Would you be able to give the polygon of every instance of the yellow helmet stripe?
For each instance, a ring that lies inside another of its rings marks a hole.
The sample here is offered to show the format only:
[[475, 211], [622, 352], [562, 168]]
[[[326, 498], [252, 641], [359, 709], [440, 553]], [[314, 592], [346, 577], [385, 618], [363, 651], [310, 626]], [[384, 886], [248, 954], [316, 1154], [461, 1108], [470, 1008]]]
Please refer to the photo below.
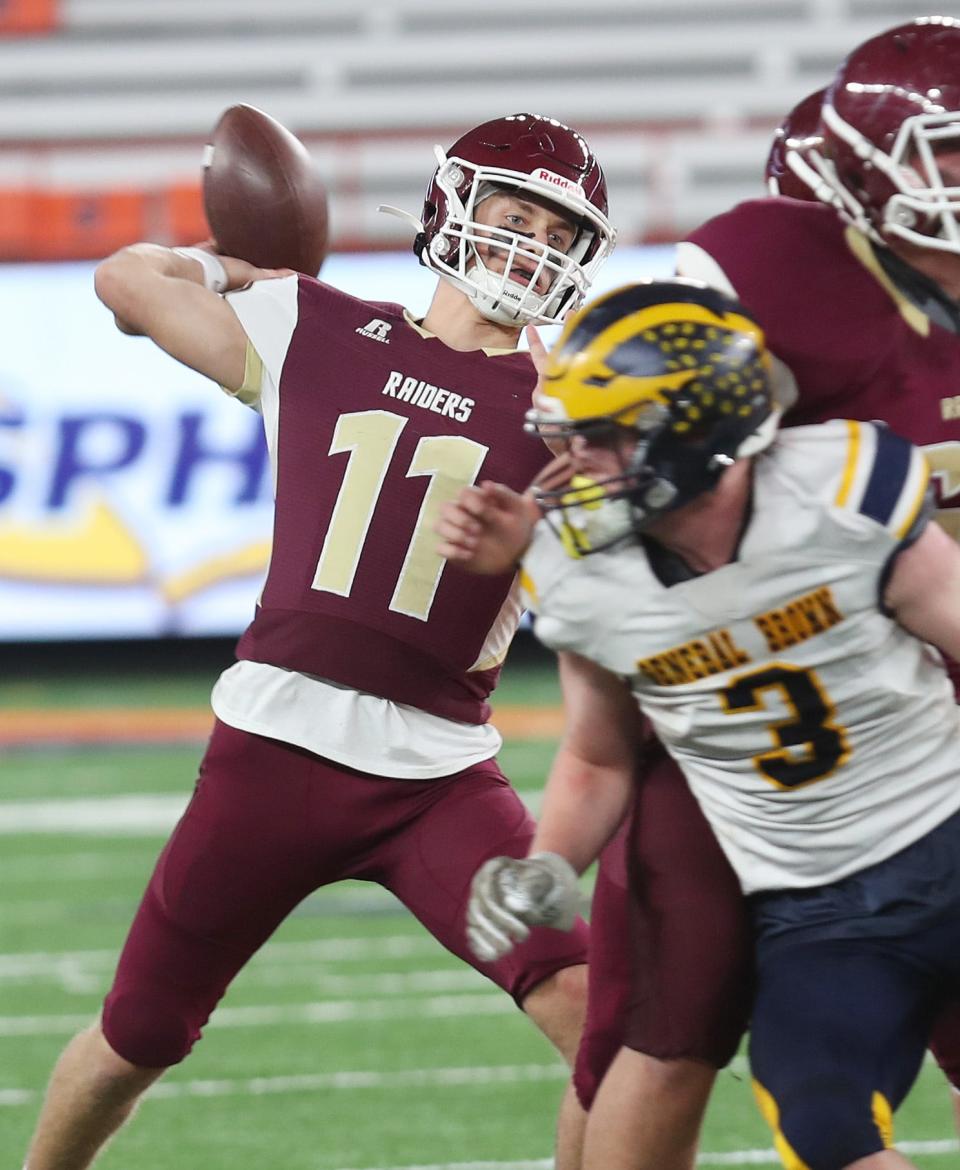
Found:
[[[757, 326], [747, 318], [737, 313], [728, 313], [721, 317], [709, 307], [687, 302], [670, 302], [645, 306], [613, 322], [580, 350], [569, 356], [565, 355], [563, 337], [551, 359], [544, 377], [545, 389], [551, 395], [562, 399], [567, 418], [576, 421], [596, 416], [598, 412], [593, 387], [604, 386], [603, 414], [628, 425], [633, 424], [643, 408], [651, 403], [665, 401], [663, 392], [679, 389], [696, 374], [696, 366], [647, 376], [617, 375], [607, 365], [607, 357], [632, 338], [665, 324], [681, 327], [685, 324], [693, 324], [749, 334], [756, 337], [758, 348], [762, 348], [762, 336]], [[577, 328], [577, 317], [568, 322], [568, 332]], [[581, 393], [585, 384], [589, 389]]]
[[600, 336], [620, 331], [620, 326], [631, 325], [623, 332], [628, 336], [636, 331], [639, 324], [646, 328], [654, 328], [664, 323], [681, 325], [688, 322], [748, 333], [759, 337], [760, 331], [756, 323], [742, 315], [730, 312], [721, 317], [711, 308], [692, 302], [666, 302], [645, 307], [622, 319]]
[[[687, 322], [719, 327], [751, 334], [761, 341], [762, 333], [755, 321], [741, 314], [727, 311], [721, 318], [715, 310], [694, 302], [666, 302], [643, 306], [634, 312], [620, 318], [598, 336], [597, 340], [604, 338], [612, 332], [621, 340], [637, 332], [639, 327], [652, 328], [665, 323], [680, 324]], [[571, 334], [578, 329], [585, 315], [596, 315], [596, 310], [608, 299], [623, 292], [623, 289], [617, 289], [587, 306], [569, 319], [557, 344], [557, 354], [562, 357], [565, 343]]]

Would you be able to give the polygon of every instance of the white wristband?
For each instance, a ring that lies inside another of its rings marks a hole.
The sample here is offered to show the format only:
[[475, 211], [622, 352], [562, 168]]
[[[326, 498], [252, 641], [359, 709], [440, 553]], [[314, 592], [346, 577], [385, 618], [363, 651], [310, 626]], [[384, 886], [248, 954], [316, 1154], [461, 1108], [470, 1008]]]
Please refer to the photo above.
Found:
[[197, 247], [176, 247], [171, 250], [177, 254], [196, 261], [202, 266], [204, 278], [203, 282], [205, 287], [217, 293], [222, 293], [228, 284], [228, 277], [225, 269], [218, 256]]

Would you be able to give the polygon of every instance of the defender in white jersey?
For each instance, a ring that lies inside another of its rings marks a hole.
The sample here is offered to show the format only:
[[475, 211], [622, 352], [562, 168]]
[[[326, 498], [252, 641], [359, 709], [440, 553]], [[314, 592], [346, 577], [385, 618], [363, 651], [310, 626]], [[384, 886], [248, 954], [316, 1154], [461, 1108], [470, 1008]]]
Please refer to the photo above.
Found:
[[[837, 421], [787, 430], [753, 468], [752, 512], [731, 563], [670, 585], [640, 542], [617, 545], [573, 561], [545, 521], [538, 525], [524, 562], [539, 638], [551, 648], [581, 654], [630, 682], [659, 738], [681, 766], [748, 894], [758, 890], [805, 887], [836, 880], [897, 852], [959, 808], [960, 713], [939, 659], [877, 604], [883, 574], [918, 519], [929, 475], [921, 453], [881, 425]], [[811, 818], [817, 825], [816, 849], [809, 848]]]
[[680, 281], [624, 287], [594, 303], [568, 323], [541, 386], [531, 424], [545, 437], [570, 446], [532, 497], [489, 484], [465, 491], [440, 524], [444, 554], [482, 572], [523, 554], [524, 581], [542, 641], [559, 651], [573, 730], [592, 766], [549, 789], [529, 860], [493, 859], [478, 872], [469, 916], [476, 952], [500, 955], [534, 923], [565, 926], [577, 902], [576, 873], [596, 858], [630, 796], [633, 731], [624, 682], [682, 768], [749, 896], [757, 933], [757, 994], [750, 1045], [756, 1092], [786, 1165], [794, 1170], [889, 1170], [910, 1165], [892, 1146], [892, 1116], [919, 1069], [933, 1012], [960, 979], [960, 720], [936, 644], [953, 656], [960, 648], [960, 551], [929, 518], [926, 464], [920, 452], [881, 425], [841, 421], [778, 432], [763, 334], [735, 301], [698, 283]]

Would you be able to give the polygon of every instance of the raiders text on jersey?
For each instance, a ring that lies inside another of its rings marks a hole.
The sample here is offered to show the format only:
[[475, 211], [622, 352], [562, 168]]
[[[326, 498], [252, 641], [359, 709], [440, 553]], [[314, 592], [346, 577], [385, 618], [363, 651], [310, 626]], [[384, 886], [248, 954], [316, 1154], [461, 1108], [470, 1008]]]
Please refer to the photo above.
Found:
[[476, 401], [448, 390], [396, 371], [391, 371], [385, 384], [382, 393], [386, 395], [461, 422], [468, 421]]

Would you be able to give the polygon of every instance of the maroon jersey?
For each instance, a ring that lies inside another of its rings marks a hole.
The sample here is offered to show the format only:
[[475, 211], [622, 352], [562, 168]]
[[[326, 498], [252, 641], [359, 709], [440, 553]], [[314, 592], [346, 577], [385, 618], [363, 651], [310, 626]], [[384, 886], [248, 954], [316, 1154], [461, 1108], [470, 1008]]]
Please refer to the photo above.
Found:
[[[738, 297], [764, 328], [770, 349], [788, 366], [797, 381], [798, 399], [784, 417], [789, 426], [840, 417], [883, 421], [926, 452], [938, 498], [938, 520], [955, 538], [960, 539], [960, 334], [928, 317], [895, 286], [866, 238], [843, 224], [833, 210], [823, 205], [784, 199], [749, 201], [699, 227], [679, 249], [680, 271], [716, 283], [716, 274], [705, 270], [691, 244], [707, 253], [721, 269]], [[953, 665], [954, 682], [960, 682], [960, 670]]]
[[456, 351], [411, 326], [399, 305], [362, 301], [309, 278], [259, 283], [230, 299], [277, 386], [271, 400], [265, 388], [261, 402], [276, 474], [276, 509], [270, 568], [254, 620], [239, 642], [238, 656], [310, 674], [452, 719], [481, 724], [490, 716], [486, 700], [497, 679], [499, 655], [487, 654], [490, 636], [509, 601], [514, 576], [475, 577], [445, 563], [437, 554], [434, 526], [440, 506], [466, 484], [489, 478], [523, 491], [549, 457], [541, 441], [524, 433], [522, 425], [536, 378], [529, 355]]

